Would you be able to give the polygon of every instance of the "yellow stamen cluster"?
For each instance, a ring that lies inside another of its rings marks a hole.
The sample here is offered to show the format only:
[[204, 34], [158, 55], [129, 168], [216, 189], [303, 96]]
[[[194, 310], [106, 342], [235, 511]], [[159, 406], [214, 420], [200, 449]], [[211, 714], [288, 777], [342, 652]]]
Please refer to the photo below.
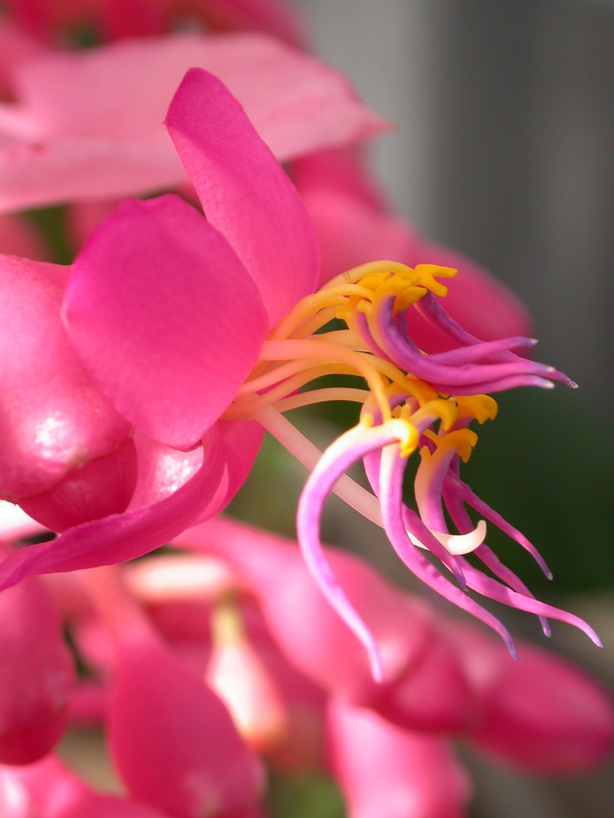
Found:
[[[407, 456], [419, 445], [417, 428], [441, 419], [443, 432], [447, 432], [457, 420], [468, 417], [476, 418], [480, 423], [496, 415], [496, 403], [487, 396], [443, 398], [429, 385], [396, 367], [370, 349], [358, 326], [358, 314], [364, 313], [373, 339], [379, 344], [379, 332], [376, 317], [381, 301], [394, 297], [393, 311], [403, 310], [429, 292], [442, 296], [448, 289], [435, 278], [451, 278], [457, 271], [429, 264], [418, 265], [413, 269], [397, 262], [381, 261], [362, 265], [333, 279], [317, 292], [302, 299], [270, 333], [262, 348], [258, 363], [224, 415], [225, 420], [244, 418], [270, 405], [282, 411], [324, 401], [347, 400], [365, 404], [360, 422], [369, 424], [377, 414], [399, 439], [402, 453]], [[359, 375], [365, 382], [368, 389], [348, 388], [323, 388], [296, 393], [315, 379], [329, 375]], [[392, 396], [400, 392], [411, 396], [406, 404], [391, 411]], [[345, 321], [347, 329], [319, 332], [334, 318]], [[466, 457], [474, 444], [468, 442], [460, 448]], [[438, 446], [457, 431], [436, 438]]]

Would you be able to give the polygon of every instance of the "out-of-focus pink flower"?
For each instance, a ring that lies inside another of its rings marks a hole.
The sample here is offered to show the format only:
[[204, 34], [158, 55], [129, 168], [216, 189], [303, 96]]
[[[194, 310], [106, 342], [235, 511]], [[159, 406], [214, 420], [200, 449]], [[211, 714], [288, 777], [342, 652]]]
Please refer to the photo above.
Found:
[[349, 818], [463, 818], [472, 789], [468, 775], [454, 756], [449, 743], [442, 739], [413, 733], [391, 724], [375, 713], [333, 699], [329, 702], [328, 721], [328, 752], [330, 765], [346, 799]]
[[200, 65], [220, 77], [244, 106], [257, 131], [281, 162], [308, 152], [362, 140], [389, 127], [362, 105], [348, 82], [339, 72], [266, 36], [256, 34], [202, 35], [176, 34], [163, 37], [122, 42], [77, 53], [50, 53], [14, 64], [11, 78], [17, 102], [0, 104], [0, 212], [62, 202], [141, 194], [187, 183], [187, 174], [161, 124], [175, 89], [188, 69]]
[[[59, 740], [67, 723], [69, 698], [74, 680], [74, 672], [72, 659], [63, 639], [59, 614], [49, 593], [39, 578], [31, 577], [0, 595], [0, 730], [0, 764], [29, 764], [46, 755]], [[3, 543], [1, 552], [5, 557], [10, 550]]]
[[10, 255], [21, 256], [36, 260], [43, 260], [46, 256], [42, 241], [35, 228], [23, 219], [11, 214], [2, 214], [0, 218], [0, 253]]
[[[292, 163], [292, 177], [316, 229], [322, 257], [320, 284], [359, 264], [384, 258], [395, 259], [412, 267], [425, 262], [457, 269], [457, 274], [448, 284], [446, 297], [443, 301], [447, 314], [471, 334], [485, 341], [506, 337], [530, 335], [532, 327], [527, 310], [517, 297], [476, 263], [454, 250], [425, 241], [406, 220], [391, 211], [376, 183], [371, 177], [358, 149], [339, 149], [302, 157]], [[431, 354], [454, 348], [454, 342], [418, 312], [414, 310], [407, 312], [409, 332], [419, 347]]]
[[155, 35], [172, 29], [178, 19], [203, 24], [207, 29], [220, 30], [232, 29], [262, 31], [296, 46], [304, 41], [304, 32], [297, 11], [278, 0], [7, 0], [5, 5], [19, 23], [33, 35], [46, 41], [62, 42], [66, 36], [84, 26], [94, 27], [97, 34], [107, 39]]
[[235, 566], [257, 597], [270, 631], [285, 654], [301, 672], [328, 691], [355, 704], [374, 708], [395, 722], [416, 729], [444, 732], [459, 732], [473, 719], [473, 698], [453, 649], [437, 633], [431, 612], [420, 601], [394, 589], [359, 558], [330, 549], [328, 556], [331, 565], [376, 640], [383, 661], [383, 681], [379, 684], [373, 680], [366, 655], [347, 627], [334, 613], [313, 582], [297, 548], [291, 542], [218, 517], [203, 526], [186, 531], [177, 540], [180, 545], [218, 554]]
[[36, 764], [20, 768], [0, 766], [0, 812], [4, 818], [85, 818], [150, 818], [165, 818], [166, 814], [131, 799], [118, 798], [110, 795], [96, 793], [56, 758], [49, 756]]
[[506, 764], [540, 775], [580, 772], [597, 766], [610, 756], [614, 747], [614, 706], [607, 690], [579, 668], [543, 649], [521, 642], [518, 646], [518, 662], [512, 661], [500, 643], [474, 626], [449, 622], [444, 625], [459, 653], [469, 680], [477, 695], [479, 716], [466, 735], [477, 747]]

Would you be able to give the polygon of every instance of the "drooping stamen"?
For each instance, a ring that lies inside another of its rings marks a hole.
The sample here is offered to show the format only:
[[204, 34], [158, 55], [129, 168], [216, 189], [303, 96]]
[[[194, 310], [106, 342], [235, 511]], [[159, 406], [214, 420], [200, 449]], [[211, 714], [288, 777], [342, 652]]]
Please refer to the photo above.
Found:
[[382, 680], [382, 670], [378, 647], [368, 628], [336, 581], [324, 554], [319, 534], [319, 522], [325, 500], [338, 478], [351, 466], [367, 454], [392, 442], [400, 444], [400, 449], [408, 454], [418, 443], [414, 428], [403, 421], [394, 419], [376, 427], [370, 427], [364, 421], [343, 435], [328, 448], [309, 477], [302, 492], [297, 511], [297, 533], [306, 563], [327, 599], [364, 645], [369, 657], [373, 675], [376, 680]]

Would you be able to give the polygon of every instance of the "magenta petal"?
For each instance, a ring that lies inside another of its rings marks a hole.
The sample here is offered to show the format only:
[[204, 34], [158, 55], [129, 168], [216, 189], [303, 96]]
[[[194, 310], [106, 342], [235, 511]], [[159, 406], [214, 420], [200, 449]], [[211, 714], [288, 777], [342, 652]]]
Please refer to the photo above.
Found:
[[152, 505], [84, 524], [68, 530], [54, 540], [26, 547], [7, 558], [0, 566], [0, 589], [12, 586], [23, 578], [32, 574], [70, 571], [122, 562], [140, 556], [165, 544], [199, 519], [214, 495], [222, 475], [224, 464], [217, 430], [213, 430], [206, 441], [207, 453], [202, 468], [171, 495]]
[[195, 444], [229, 404], [255, 363], [266, 331], [266, 318], [256, 287], [226, 241], [191, 206], [171, 195], [151, 200], [124, 202], [102, 223], [76, 259], [65, 296], [64, 315], [70, 337], [83, 360], [113, 405], [151, 437], [179, 449]]
[[356, 708], [334, 699], [329, 704], [328, 719], [329, 757], [332, 770], [343, 791], [348, 803], [348, 814], [354, 818], [373, 818], [378, 815], [387, 818], [462, 818], [471, 792], [471, 783], [464, 769], [455, 758], [448, 742], [432, 736], [407, 731], [393, 725], [369, 710]]
[[0, 496], [15, 501], [47, 490], [73, 469], [116, 448], [129, 433], [130, 426], [111, 406], [96, 387], [72, 348], [60, 318], [62, 289], [68, 270], [62, 267], [0, 255], [0, 381], [2, 385], [0, 400]]
[[166, 125], [202, 203], [207, 219], [228, 239], [259, 288], [269, 316], [269, 326], [275, 325], [300, 298], [314, 290], [319, 272], [319, 251], [314, 229], [295, 189], [271, 152], [257, 134], [240, 104], [216, 77], [200, 69], [190, 69], [174, 97], [167, 116]]

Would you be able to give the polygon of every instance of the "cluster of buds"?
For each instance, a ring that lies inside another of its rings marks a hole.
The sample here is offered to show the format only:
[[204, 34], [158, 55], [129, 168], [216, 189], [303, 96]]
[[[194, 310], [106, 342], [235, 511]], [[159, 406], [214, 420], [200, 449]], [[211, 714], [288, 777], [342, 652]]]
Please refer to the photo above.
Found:
[[[64, 818], [88, 815], [97, 818], [236, 818], [266, 815], [267, 768], [282, 774], [327, 773], [340, 785], [351, 818], [371, 818], [378, 815], [447, 818], [463, 815], [472, 790], [468, 776], [453, 752], [453, 741], [460, 740], [505, 764], [535, 775], [587, 771], [610, 753], [614, 734], [614, 713], [607, 692], [577, 668], [542, 649], [520, 643], [518, 662], [512, 660], [502, 644], [476, 626], [442, 616], [416, 597], [394, 588], [361, 559], [331, 548], [326, 554], [376, 641], [385, 665], [382, 682], [374, 682], [365, 652], [316, 588], [294, 543], [220, 517], [183, 533], [169, 552], [124, 565], [28, 579], [3, 594], [0, 636], [3, 647], [0, 806], [6, 818]], [[95, 792], [52, 753], [67, 724], [103, 727], [107, 750], [125, 794], [122, 798]], [[72, 660], [61, 637], [65, 629], [83, 672], [75, 679]]]

